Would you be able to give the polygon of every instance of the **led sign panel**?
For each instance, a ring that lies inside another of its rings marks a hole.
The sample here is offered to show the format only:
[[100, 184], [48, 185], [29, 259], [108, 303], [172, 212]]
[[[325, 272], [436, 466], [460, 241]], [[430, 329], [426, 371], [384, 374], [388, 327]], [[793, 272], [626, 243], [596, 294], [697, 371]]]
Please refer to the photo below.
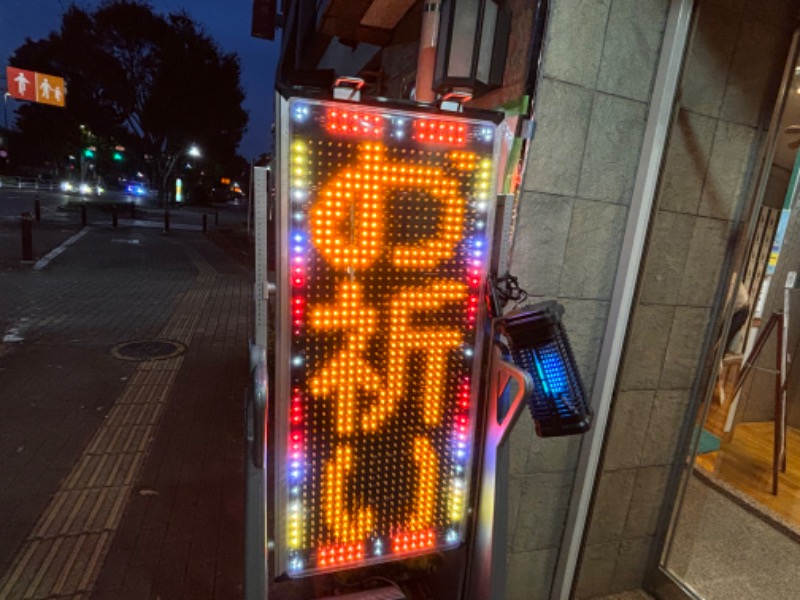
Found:
[[281, 238], [285, 268], [280, 281], [278, 374], [277, 461], [278, 560], [291, 577], [357, 566], [458, 546], [464, 534], [475, 419], [478, 353], [476, 329], [489, 249], [497, 128], [493, 122], [344, 103], [294, 98], [283, 108]]

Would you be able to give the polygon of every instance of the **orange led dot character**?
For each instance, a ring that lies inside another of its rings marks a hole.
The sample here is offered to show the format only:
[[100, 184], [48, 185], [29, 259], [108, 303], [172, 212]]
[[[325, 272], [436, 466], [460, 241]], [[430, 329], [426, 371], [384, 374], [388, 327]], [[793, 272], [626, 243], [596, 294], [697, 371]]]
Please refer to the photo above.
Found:
[[363, 428], [369, 432], [379, 428], [384, 420], [391, 416], [405, 395], [409, 362], [413, 353], [422, 353], [425, 362], [422, 383], [421, 403], [424, 423], [429, 426], [437, 426], [440, 422], [443, 410], [443, 399], [448, 355], [463, 342], [463, 334], [459, 329], [435, 327], [414, 328], [412, 324], [414, 314], [420, 312], [432, 313], [448, 304], [463, 302], [467, 295], [467, 287], [463, 284], [443, 280], [424, 287], [405, 289], [396, 294], [391, 303], [388, 360], [388, 372], [386, 384], [378, 396], [378, 401], [363, 418]]
[[341, 544], [350, 544], [364, 540], [373, 529], [373, 516], [370, 506], [359, 508], [354, 518], [345, 509], [345, 501], [346, 479], [348, 472], [352, 470], [352, 451], [348, 445], [337, 446], [333, 458], [326, 463], [323, 469], [323, 488], [324, 522], [332, 535], [334, 543]]
[[417, 468], [417, 486], [414, 503], [415, 511], [409, 522], [409, 528], [413, 531], [418, 531], [431, 527], [433, 523], [437, 483], [438, 479], [438, 457], [428, 438], [424, 437], [417, 437], [414, 441], [414, 458]]
[[[458, 191], [459, 182], [442, 168], [432, 167], [417, 170], [417, 175], [425, 174], [425, 179], [390, 176], [384, 173], [394, 173], [405, 168], [403, 160], [389, 161], [386, 149], [381, 143], [367, 143], [360, 146], [359, 161], [355, 167], [347, 167], [328, 181], [311, 209], [310, 218], [312, 242], [324, 258], [337, 268], [369, 268], [380, 256], [384, 248], [383, 239], [388, 202], [392, 191], [399, 189], [420, 193], [436, 200], [443, 208], [432, 234], [416, 239], [411, 243], [398, 245], [391, 250], [394, 265], [401, 268], [428, 269], [454, 257], [457, 245], [462, 240], [466, 214], [466, 197]], [[367, 182], [362, 191], [357, 187], [355, 193], [345, 195], [346, 202], [332, 211], [331, 196], [343, 197], [338, 191], [348, 179], [361, 179]], [[471, 153], [463, 153], [462, 168], [451, 165], [448, 172], [474, 170], [478, 166]], [[344, 257], [333, 251], [335, 247], [345, 248]], [[333, 222], [333, 226], [324, 226], [328, 220]]]
[[320, 398], [334, 396], [336, 404], [336, 420], [337, 432], [344, 435], [353, 433], [355, 428], [355, 415], [358, 391], [362, 390], [369, 394], [377, 394], [383, 386], [380, 377], [363, 357], [367, 346], [367, 340], [375, 331], [377, 318], [375, 310], [363, 305], [361, 289], [359, 283], [347, 281], [341, 284], [336, 304], [311, 308], [309, 314], [309, 324], [312, 329], [322, 330], [345, 331], [345, 340], [344, 349], [314, 374], [310, 381], [310, 390], [313, 396]]

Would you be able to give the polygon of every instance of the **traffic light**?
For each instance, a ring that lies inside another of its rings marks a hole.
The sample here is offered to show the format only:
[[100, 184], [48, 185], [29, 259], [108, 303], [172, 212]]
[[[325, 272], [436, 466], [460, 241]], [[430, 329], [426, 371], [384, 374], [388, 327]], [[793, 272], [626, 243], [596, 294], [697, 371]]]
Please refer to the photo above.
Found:
[[95, 156], [95, 152], [93, 148], [90, 147], [85, 149], [83, 153], [86, 158], [94, 158]]
[[119, 162], [123, 160], [123, 156], [121, 152], [114, 152], [113, 156], [113, 160]]

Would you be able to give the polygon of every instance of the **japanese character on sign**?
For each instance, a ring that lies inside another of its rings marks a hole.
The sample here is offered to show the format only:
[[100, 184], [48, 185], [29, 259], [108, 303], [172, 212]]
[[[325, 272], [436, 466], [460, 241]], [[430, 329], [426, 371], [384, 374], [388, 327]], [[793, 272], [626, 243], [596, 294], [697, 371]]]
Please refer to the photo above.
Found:
[[407, 556], [458, 545], [464, 533], [475, 421], [475, 402], [479, 347], [476, 319], [487, 262], [494, 164], [495, 124], [461, 117], [418, 115], [405, 111], [296, 99], [287, 106], [291, 119], [283, 159], [287, 165], [288, 313], [291, 334], [286, 363], [286, 461], [282, 469], [284, 532], [282, 559], [290, 576]]

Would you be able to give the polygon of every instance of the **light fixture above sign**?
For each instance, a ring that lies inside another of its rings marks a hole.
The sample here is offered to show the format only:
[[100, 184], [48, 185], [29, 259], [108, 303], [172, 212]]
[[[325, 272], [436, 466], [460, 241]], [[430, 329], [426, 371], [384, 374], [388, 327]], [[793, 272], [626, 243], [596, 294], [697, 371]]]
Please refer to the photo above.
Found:
[[468, 91], [476, 97], [502, 85], [510, 31], [510, 12], [500, 0], [442, 0], [433, 88], [440, 94]]

